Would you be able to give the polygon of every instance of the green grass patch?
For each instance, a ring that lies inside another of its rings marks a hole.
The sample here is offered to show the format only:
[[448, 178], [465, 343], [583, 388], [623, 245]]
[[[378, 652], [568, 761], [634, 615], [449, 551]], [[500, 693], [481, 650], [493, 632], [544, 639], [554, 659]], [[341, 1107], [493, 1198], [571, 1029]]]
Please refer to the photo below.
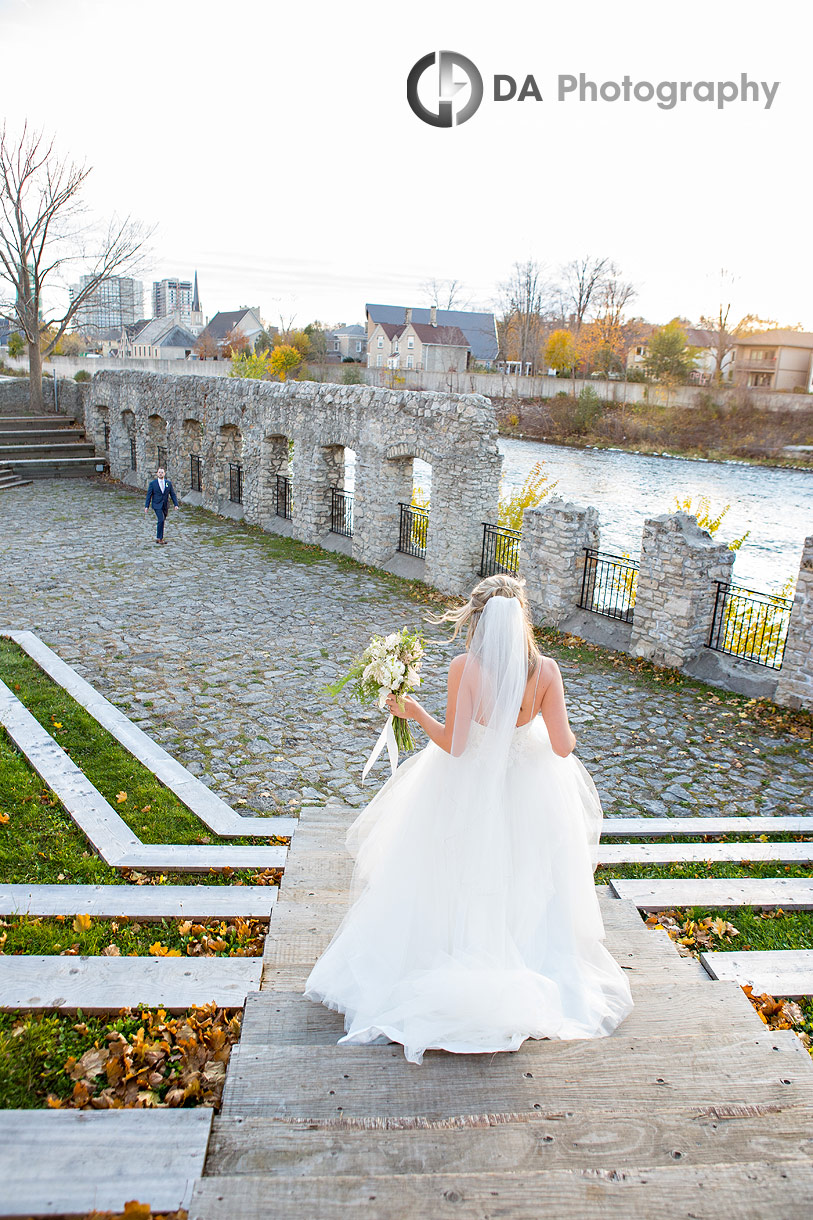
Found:
[[715, 951], [752, 951], [807, 950], [813, 949], [813, 911], [802, 911], [762, 910], [747, 906], [738, 906], [724, 909], [699, 907], [675, 908], [670, 912], [682, 922], [691, 921], [699, 923], [707, 918], [714, 920], [719, 918], [733, 925], [739, 936], [715, 940], [713, 947]]
[[770, 878], [775, 877], [810, 878], [810, 865], [798, 863], [786, 864], [768, 860], [747, 862], [698, 862], [655, 865], [647, 863], [612, 866], [599, 865], [595, 873], [596, 884], [606, 884], [610, 879], [695, 878]]
[[0, 952], [9, 955], [59, 955], [67, 952], [82, 956], [97, 956], [107, 953], [114, 956], [260, 956], [268, 924], [267, 920], [224, 919], [208, 923], [177, 919], [146, 921], [120, 916], [115, 919], [94, 918], [77, 911], [76, 916], [54, 917], [10, 916], [0, 920]]

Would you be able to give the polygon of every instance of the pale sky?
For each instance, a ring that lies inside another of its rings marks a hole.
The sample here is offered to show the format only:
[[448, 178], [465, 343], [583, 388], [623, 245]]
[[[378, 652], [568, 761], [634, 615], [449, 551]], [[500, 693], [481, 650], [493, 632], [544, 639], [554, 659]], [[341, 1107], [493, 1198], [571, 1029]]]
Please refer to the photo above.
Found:
[[[296, 5], [264, 0], [195, 0], [0, 0], [1, 112], [13, 132], [26, 119], [56, 135], [59, 149], [94, 167], [85, 197], [97, 214], [128, 213], [157, 227], [145, 287], [165, 276], [199, 277], [204, 312], [258, 304], [266, 321], [363, 321], [365, 301], [426, 305], [420, 286], [430, 278], [461, 280], [470, 301], [490, 309], [514, 262], [532, 257], [551, 269], [582, 254], [610, 255], [639, 290], [633, 311], [657, 322], [716, 310], [720, 267], [734, 273], [733, 313], [753, 312], [813, 330], [810, 151], [812, 7], [806, 0], [688, 0], [680, 6], [625, 0], [544, 5], [525, 0], [417, 0], [387, 5], [366, 0]], [[724, 107], [689, 100], [668, 111], [649, 103], [557, 101], [557, 77], [582, 73], [596, 81], [735, 81], [780, 82], [773, 103], [733, 101]], [[458, 51], [475, 62], [485, 81], [485, 97], [477, 113], [460, 127], [441, 129], [422, 124], [406, 103], [406, 74], [420, 57], [439, 48]], [[495, 103], [491, 98], [493, 75], [533, 76], [545, 99]]]

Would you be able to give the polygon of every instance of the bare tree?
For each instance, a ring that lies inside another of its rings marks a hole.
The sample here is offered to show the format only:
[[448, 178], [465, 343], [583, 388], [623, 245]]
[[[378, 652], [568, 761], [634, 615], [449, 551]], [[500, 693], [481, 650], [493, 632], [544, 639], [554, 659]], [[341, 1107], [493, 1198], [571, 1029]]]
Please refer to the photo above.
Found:
[[550, 287], [541, 264], [530, 258], [522, 262], [515, 262], [510, 279], [501, 286], [500, 312], [502, 316], [500, 327], [501, 346], [505, 357], [517, 359], [523, 367], [528, 364], [535, 365], [545, 336], [546, 326], [546, 311], [549, 301]]
[[[26, 123], [18, 140], [11, 139], [4, 125], [0, 132], [0, 279], [12, 293], [4, 308], [10, 308], [28, 344], [30, 399], [33, 411], [42, 411], [42, 361], [52, 353], [79, 309], [99, 286], [116, 274], [136, 272], [141, 266], [150, 232], [136, 221], [113, 219], [104, 231], [90, 225], [80, 195], [91, 169], [60, 157], [42, 132], [30, 132]], [[83, 287], [74, 295], [65, 310], [46, 317], [45, 290], [60, 286], [58, 282], [71, 263], [86, 268]]]
[[573, 317], [573, 330], [578, 334], [595, 298], [612, 274], [618, 274], [618, 270], [608, 257], [597, 258], [588, 255], [572, 260], [563, 266], [562, 271], [563, 282], [561, 294]]
[[469, 307], [471, 303], [470, 298], [465, 297], [462, 283], [456, 279], [449, 279], [441, 280], [434, 278], [424, 282], [421, 286], [421, 291], [429, 301], [430, 305], [443, 310], [465, 309]]
[[700, 327], [710, 332], [711, 338], [710, 348], [714, 357], [715, 367], [712, 376], [715, 383], [720, 385], [723, 380], [723, 369], [727, 356], [735, 347], [742, 336], [776, 328], [776, 321], [760, 319], [757, 315], [749, 314], [744, 316], [735, 323], [731, 321], [731, 303], [725, 299], [730, 295], [737, 277], [725, 269], [721, 269], [719, 295], [720, 301], [715, 315], [700, 316]]

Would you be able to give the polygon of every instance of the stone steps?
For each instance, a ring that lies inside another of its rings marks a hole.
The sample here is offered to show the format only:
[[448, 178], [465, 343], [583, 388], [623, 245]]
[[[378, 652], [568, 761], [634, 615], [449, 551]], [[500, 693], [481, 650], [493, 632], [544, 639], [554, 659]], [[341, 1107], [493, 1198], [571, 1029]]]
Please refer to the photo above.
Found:
[[17, 487], [26, 486], [30, 484], [31, 480], [24, 480], [19, 478], [9, 464], [5, 463], [0, 463], [0, 490], [5, 490]]

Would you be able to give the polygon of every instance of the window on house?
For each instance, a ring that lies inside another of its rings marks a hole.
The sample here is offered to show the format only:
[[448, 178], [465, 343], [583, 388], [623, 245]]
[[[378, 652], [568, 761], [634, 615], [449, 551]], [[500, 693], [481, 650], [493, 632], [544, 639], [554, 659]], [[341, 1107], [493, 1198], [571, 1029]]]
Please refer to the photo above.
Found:
[[357, 341], [356, 344], [356, 351], [357, 353], [361, 353], [362, 349], [362, 345], [361, 341]]
[[414, 348], [414, 338], [413, 336], [409, 336], [407, 341], [407, 345], [409, 349]]
[[413, 355], [407, 355], [407, 368], [411, 370], [414, 366], [414, 359]]
[[378, 348], [382, 348], [383, 346], [383, 337], [379, 336], [378, 339], [377, 344]]
[[376, 358], [376, 367], [382, 367], [383, 358], [381, 354], [378, 354]]

